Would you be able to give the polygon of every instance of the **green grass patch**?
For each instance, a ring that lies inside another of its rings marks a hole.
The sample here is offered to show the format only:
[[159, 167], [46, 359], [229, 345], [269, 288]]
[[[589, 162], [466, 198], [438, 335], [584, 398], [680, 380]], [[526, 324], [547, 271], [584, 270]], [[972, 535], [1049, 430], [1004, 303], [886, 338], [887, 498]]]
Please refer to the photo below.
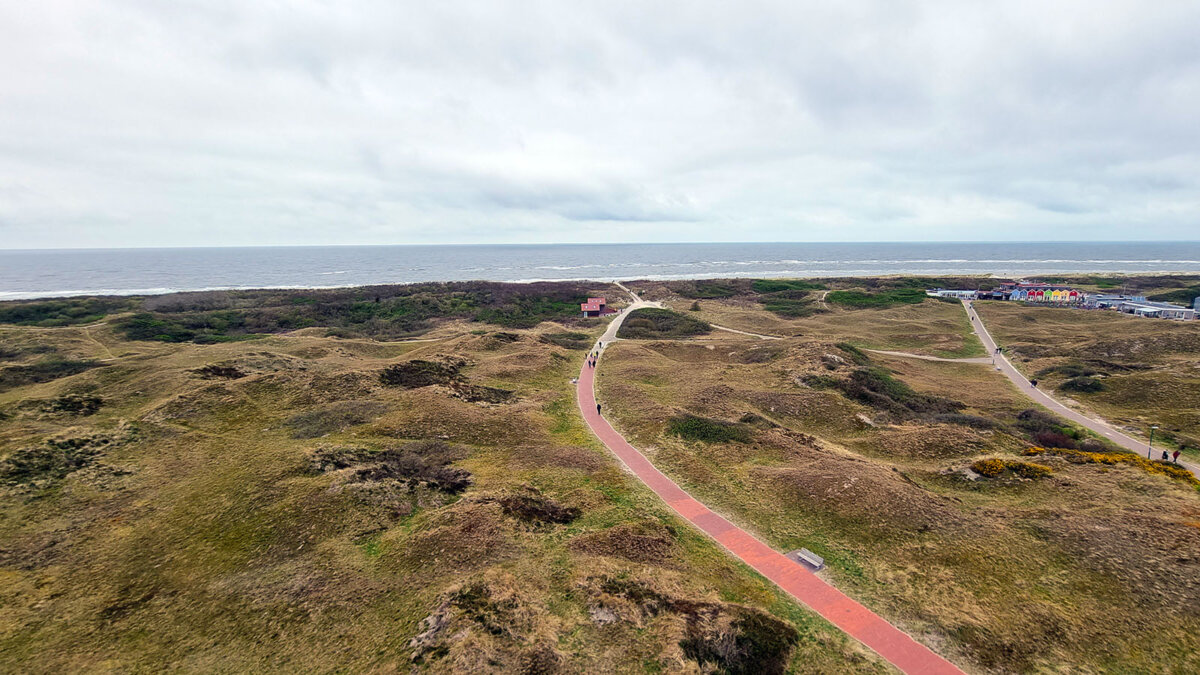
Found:
[[127, 311], [134, 306], [135, 300], [128, 298], [72, 298], [68, 299], [31, 302], [17, 302], [0, 304], [0, 323], [4, 323], [28, 326], [53, 327], [93, 323], [101, 320], [111, 313]]
[[118, 329], [129, 339], [168, 342], [215, 342], [242, 339], [251, 334], [272, 334], [316, 326], [330, 328], [330, 336], [396, 339], [428, 331], [439, 319], [458, 319], [482, 322], [510, 328], [529, 328], [547, 320], [578, 320], [579, 304], [587, 299], [590, 290], [581, 284], [563, 283], [512, 284], [489, 282], [455, 282], [296, 291], [290, 290], [227, 291], [177, 294], [140, 299], [142, 312], [118, 323]]
[[751, 435], [748, 428], [740, 424], [710, 419], [692, 415], [685, 415], [671, 419], [666, 430], [668, 434], [691, 440], [709, 443], [740, 442], [749, 442]]
[[1190, 307], [1193, 305], [1195, 298], [1200, 297], [1200, 285], [1194, 285], [1189, 287], [1151, 295], [1148, 299], [1155, 301], [1178, 303]]
[[832, 304], [853, 309], [872, 308], [885, 308], [905, 304], [920, 304], [927, 299], [924, 290], [917, 288], [895, 288], [870, 293], [856, 290], [832, 291], [826, 296], [826, 301]]
[[756, 279], [751, 284], [752, 289], [756, 292], [766, 294], [784, 291], [811, 290], [823, 290], [827, 287], [821, 284], [813, 282], [801, 280], [781, 279]]
[[728, 282], [703, 280], [692, 282], [679, 282], [673, 286], [678, 294], [684, 297], [694, 299], [716, 299], [732, 297], [742, 293], [736, 286]]

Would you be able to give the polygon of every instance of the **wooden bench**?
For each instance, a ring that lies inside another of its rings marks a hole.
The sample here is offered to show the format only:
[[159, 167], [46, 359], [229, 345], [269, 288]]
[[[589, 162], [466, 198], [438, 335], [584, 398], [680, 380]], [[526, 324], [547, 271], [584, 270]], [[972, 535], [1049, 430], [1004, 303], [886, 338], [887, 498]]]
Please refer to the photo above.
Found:
[[785, 554], [786, 557], [809, 568], [814, 572], [822, 570], [825, 566], [824, 559], [820, 556], [805, 548], [802, 548]]

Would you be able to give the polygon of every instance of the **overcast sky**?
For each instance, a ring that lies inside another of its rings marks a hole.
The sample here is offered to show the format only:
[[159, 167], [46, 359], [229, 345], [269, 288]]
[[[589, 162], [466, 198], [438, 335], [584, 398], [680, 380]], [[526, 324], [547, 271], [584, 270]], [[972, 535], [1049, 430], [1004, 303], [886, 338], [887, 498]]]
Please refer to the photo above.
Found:
[[1001, 2], [703, 2], [453, 1], [39, 0], [0, 3], [0, 248], [128, 246], [519, 242], [1200, 239], [1200, 2], [1067, 1]]

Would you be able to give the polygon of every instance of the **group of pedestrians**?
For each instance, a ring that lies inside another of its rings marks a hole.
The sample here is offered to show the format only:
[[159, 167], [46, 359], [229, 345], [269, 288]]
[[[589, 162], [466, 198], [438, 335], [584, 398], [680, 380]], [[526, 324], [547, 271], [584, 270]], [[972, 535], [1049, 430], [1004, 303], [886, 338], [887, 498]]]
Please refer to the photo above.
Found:
[[602, 342], [598, 342], [596, 349], [589, 353], [586, 363], [586, 366], [595, 369], [603, 344]]
[[1165, 462], [1167, 461], [1171, 461], [1176, 464], [1178, 464], [1178, 459], [1181, 453], [1181, 451], [1177, 449], [1169, 456], [1167, 450], [1163, 449], [1161, 457], [1161, 460]]

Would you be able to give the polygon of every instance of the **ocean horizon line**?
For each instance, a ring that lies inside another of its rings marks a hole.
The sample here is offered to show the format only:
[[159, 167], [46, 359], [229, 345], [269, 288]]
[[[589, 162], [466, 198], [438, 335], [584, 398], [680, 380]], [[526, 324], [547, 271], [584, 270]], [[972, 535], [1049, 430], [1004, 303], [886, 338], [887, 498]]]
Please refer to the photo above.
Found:
[[1118, 244], [1200, 244], [1200, 239], [1120, 239], [1108, 240], [1086, 239], [1065, 239], [1061, 240], [901, 240], [869, 240], [847, 241], [821, 240], [684, 241], [640, 242], [515, 242], [493, 243], [424, 243], [322, 244], [261, 244], [227, 245], [141, 246], [30, 248], [0, 248], [0, 254], [20, 253], [119, 251], [273, 249], [367, 248], [436, 247], [566, 247], [578, 246], [599, 247], [634, 246], [707, 246], [730, 245], [945, 245], [973, 245]]

